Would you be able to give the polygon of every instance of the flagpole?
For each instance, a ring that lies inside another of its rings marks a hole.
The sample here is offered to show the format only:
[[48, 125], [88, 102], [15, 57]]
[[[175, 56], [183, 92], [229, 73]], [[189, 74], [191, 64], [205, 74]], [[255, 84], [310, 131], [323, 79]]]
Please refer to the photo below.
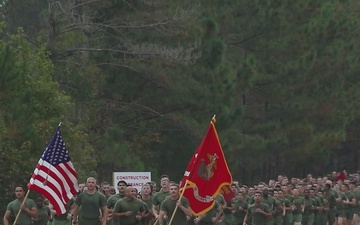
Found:
[[[178, 205], [176, 204], [174, 211], [172, 215], [168, 224], [169, 225], [171, 225], [172, 222], [175, 214], [178, 208]], [[183, 191], [181, 193], [178, 201], [181, 201], [181, 197], [182, 198], [186, 188], [188, 180], [186, 180], [185, 185], [183, 187]]]
[[[183, 189], [180, 195], [179, 200], [180, 202], [182, 197], [183, 197], [186, 187], [187, 187], [188, 179], [186, 179], [185, 186], [184, 184]], [[177, 204], [176, 206], [170, 220], [168, 225], [171, 225], [172, 222], [176, 212], [178, 208]], [[216, 116], [214, 113], [214, 116], [212, 118], [210, 123], [214, 124], [216, 121]]]
[[[171, 225], [171, 223], [177, 210], [178, 207], [177, 204], [172, 215], [168, 224], [166, 225]], [[182, 187], [184, 188], [180, 195], [179, 200], [181, 200], [182, 196], [183, 198], [184, 190], [187, 185], [188, 180], [186, 180], [185, 185]], [[156, 219], [156, 220], [153, 225], [156, 225], [158, 223], [159, 219], [160, 218]]]
[[211, 123], [215, 124], [216, 122], [216, 115], [215, 113], [211, 120]]
[[[78, 175], [73, 165], [60, 132], [60, 127], [62, 123], [60, 122], [54, 133], [52, 138], [45, 149], [36, 166], [33, 174], [28, 184], [28, 190], [34, 190], [46, 197], [53, 206], [54, 209], [58, 215], [66, 213], [66, 204], [78, 191]], [[66, 171], [63, 173], [52, 172], [60, 169]], [[54, 155], [59, 155], [56, 162], [54, 160]], [[61, 180], [65, 182], [55, 182], [58, 180]], [[44, 174], [46, 174], [45, 181], [44, 178]]]
[[[231, 185], [232, 177], [226, 162], [225, 156], [222, 150], [218, 134], [215, 127], [216, 119], [216, 115], [213, 115], [206, 133], [200, 144], [193, 154], [186, 169], [181, 183], [186, 183], [185, 188], [190, 190], [183, 190], [181, 196], [189, 201], [192, 213], [196, 215], [202, 214], [210, 210], [214, 204], [214, 198], [221, 190], [226, 185]], [[188, 210], [184, 209], [178, 202], [177, 204], [186, 214], [190, 216], [190, 209]], [[229, 194], [232, 191], [228, 190]]]
[[[50, 165], [46, 174], [46, 177], [43, 183], [45, 186], [48, 180], [49, 174], [53, 163], [53, 159], [55, 154], [55, 150], [52, 154], [52, 157], [50, 161]], [[56, 132], [55, 132], [51, 140], [48, 144], [49, 147], [50, 143], [52, 143], [56, 135]], [[62, 124], [62, 123], [61, 121], [58, 125], [58, 127], [59, 128], [55, 129], [59, 131]]]
[[22, 204], [25, 204], [25, 202], [29, 194], [30, 190], [28, 190], [24, 198], [22, 203], [20, 204], [20, 208], [13, 223], [14, 224], [16, 224], [19, 216], [22, 210], [22, 207], [21, 209]]

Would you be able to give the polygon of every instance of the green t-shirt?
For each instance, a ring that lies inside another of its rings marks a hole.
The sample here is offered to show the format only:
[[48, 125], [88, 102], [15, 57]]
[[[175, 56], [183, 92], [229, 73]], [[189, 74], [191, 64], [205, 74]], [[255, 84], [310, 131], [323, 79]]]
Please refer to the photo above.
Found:
[[275, 207], [279, 204], [275, 199], [276, 198], [274, 198], [270, 196], [266, 197], [265, 199], [265, 197], [261, 198], [263, 199], [262, 202], [268, 205], [271, 211], [273, 211]]
[[249, 205], [251, 205], [255, 204], [255, 201], [254, 196], [251, 196], [249, 202], [248, 200]]
[[89, 193], [85, 192], [82, 193], [77, 196], [75, 203], [77, 206], [81, 206], [81, 214], [80, 221], [82, 217], [83, 218], [89, 220], [95, 220], [99, 218], [100, 216], [100, 210], [98, 210], [105, 206], [106, 206], [106, 200], [104, 196], [98, 192], [96, 192], [93, 194], [88, 194]]
[[[314, 200], [315, 204], [316, 207], [320, 207], [323, 206], [322, 200], [321, 200], [319, 196], [313, 196], [312, 199]], [[316, 216], [319, 212], [317, 209], [314, 209], [313, 211]]]
[[293, 215], [297, 215], [302, 213], [302, 206], [304, 203], [304, 198], [300, 196], [296, 196], [298, 197], [294, 197], [293, 204], [295, 207], [292, 213]]
[[274, 207], [273, 212], [274, 210], [274, 216], [277, 217], [281, 217], [283, 213], [283, 207], [285, 207], [285, 201], [289, 201], [288, 200], [284, 198], [280, 199], [281, 198], [275, 198], [276, 202], [277, 200], [277, 205], [278, 206]]
[[[347, 199], [350, 202], [354, 200], [355, 198], [354, 194], [352, 192], [349, 191], [347, 192], [344, 193], [345, 198], [344, 196], [342, 200], [346, 201]], [[354, 206], [346, 204], [344, 204], [343, 208], [345, 209], [343, 210], [348, 210], [354, 208]]]
[[205, 213], [205, 217], [204, 217], [200, 220], [199, 225], [206, 225], [212, 223], [211, 219], [215, 217], [216, 217], [217, 213], [217, 208], [218, 210], [220, 206], [218, 202], [216, 201], [215, 200], [214, 205], [210, 210]]
[[[162, 202], [161, 207], [161, 211], [165, 211], [170, 221], [170, 217], [171, 218], [177, 203], [178, 199], [174, 200], [169, 197]], [[187, 218], [184, 212], [179, 208], [178, 208], [173, 218], [172, 225], [185, 225], [187, 222]], [[181, 199], [181, 204], [186, 208], [190, 207], [189, 206], [189, 203], [187, 198], [183, 197]]]
[[156, 193], [153, 199], [153, 205], [157, 206], [158, 209], [160, 209], [161, 203], [165, 200], [168, 195], [169, 197], [169, 191], [165, 192], [162, 190], [160, 190], [160, 191]]
[[[292, 204], [290, 200], [289, 199], [284, 197], [285, 198], [279, 199], [278, 198], [279, 203], [284, 207], [289, 208], [291, 205]], [[292, 210], [290, 209], [286, 209], [288, 210], [285, 210], [286, 215], [290, 215], [292, 212]]]
[[140, 221], [137, 220], [135, 216], [139, 214], [139, 212], [144, 212], [145, 210], [144, 206], [144, 202], [140, 200], [135, 198], [130, 200], [126, 198], [121, 198], [123, 199], [118, 200], [113, 210], [113, 213], [123, 213], [128, 211], [132, 211], [132, 214], [129, 216], [123, 216], [115, 220], [113, 224], [116, 225], [116, 224], [120, 225], [131, 225], [140, 224]]
[[328, 191], [336, 196], [335, 197], [335, 198], [339, 198], [340, 196], [339, 191], [335, 190], [337, 189], [332, 188]]
[[244, 196], [243, 200], [247, 202], [248, 204], [250, 202], [251, 198], [249, 195], [245, 195], [247, 196]]
[[320, 202], [320, 206], [323, 207], [323, 210], [318, 211], [320, 212], [318, 213], [323, 214], [326, 212], [324, 210], [326, 206], [327, 207], [329, 206], [327, 205], [328, 203], [326, 199], [322, 196], [317, 196]]
[[[17, 199], [8, 204], [7, 207], [7, 211], [10, 211], [11, 213], [11, 218], [15, 219], [17, 215], [20, 208], [21, 202]], [[29, 215], [23, 210], [21, 210], [20, 214], [17, 221], [17, 224], [24, 225], [28, 225], [32, 224], [32, 220], [30, 215]], [[34, 200], [27, 198], [25, 201], [25, 206], [30, 209], [32, 208], [36, 208], [36, 204], [35, 204]], [[9, 221], [12, 222], [14, 221]]]
[[336, 203], [336, 208], [338, 212], [339, 212], [344, 209], [343, 199], [344, 201], [346, 198], [345, 194], [344, 193], [344, 192], [339, 191], [338, 194], [339, 198], [340, 196], [341, 201], [337, 202]]
[[[145, 214], [148, 214], [152, 212], [151, 208], [152, 206], [152, 198], [151, 196], [149, 200], [142, 200], [143, 202]], [[141, 225], [148, 225], [150, 220], [152, 219], [150, 218], [142, 218], [140, 222]]]
[[[232, 210], [228, 209], [229, 208], [224, 208], [223, 211], [224, 215], [231, 215], [232, 214]], [[234, 203], [234, 199], [230, 199], [230, 200], [226, 202], [226, 207], [231, 207]]]
[[248, 207], [248, 203], [247, 202], [243, 200], [239, 201], [240, 200], [236, 200], [234, 201], [235, 207], [235, 211], [234, 216], [235, 224], [242, 224], [244, 219], [247, 212]]
[[48, 206], [44, 205], [44, 206], [40, 208], [38, 207], [37, 206], [38, 214], [38, 219], [33, 221], [33, 225], [47, 225], [47, 223], [49, 219], [51, 212], [50, 213], [50, 208]]
[[109, 209], [113, 209], [117, 201], [123, 198], [124, 198], [125, 195], [123, 194], [118, 193], [118, 194], [111, 195], [108, 199], [107, 202], [107, 206]]
[[359, 211], [360, 209], [360, 190], [356, 190], [354, 191], [353, 192], [353, 193], [356, 199], [356, 205], [353, 207]]
[[290, 194], [288, 194], [284, 197], [287, 199], [291, 202], [293, 202], [295, 198], [296, 197]]
[[263, 211], [269, 213], [271, 212], [270, 208], [267, 204], [263, 203], [259, 203], [259, 204], [254, 203], [253, 205], [249, 206], [248, 212], [251, 216], [251, 220], [253, 225], [266, 225], [270, 217], [265, 216], [264, 214], [255, 212], [255, 210], [259, 208]]
[[150, 199], [146, 200], [142, 200], [147, 206], [147, 208], [151, 211], [153, 203], [153, 198], [155, 197], [151, 196], [150, 195]]
[[[324, 209], [330, 209], [329, 207], [329, 203], [324, 197], [323, 199], [323, 203]], [[323, 214], [327, 214], [327, 211], [324, 210], [323, 213]]]
[[[273, 197], [269, 196], [265, 197], [267, 198], [262, 197], [262, 203], [264, 203], [268, 205], [271, 211], [273, 211], [274, 206], [278, 206], [275, 204], [277, 204], [275, 199]], [[251, 204], [255, 204], [255, 202], [254, 197], [252, 197], [249, 203], [249, 204], [253, 205]]]
[[74, 204], [75, 203], [75, 199], [73, 198], [69, 200], [66, 205], [66, 212], [64, 214], [58, 215], [54, 215], [53, 217], [54, 221], [68, 221], [67, 217], [71, 210], [71, 208]]
[[314, 212], [313, 207], [317, 206], [316, 205], [316, 203], [314, 199], [312, 198], [304, 198], [305, 207], [304, 208], [303, 216], [307, 216], [313, 214]]
[[327, 200], [329, 204], [329, 208], [332, 209], [334, 209], [336, 206], [336, 199], [335, 194], [334, 194], [330, 192], [326, 193], [327, 192], [324, 192], [323, 197]]
[[221, 206], [222, 204], [222, 206], [226, 204], [226, 202], [224, 196], [222, 194], [218, 194], [215, 198], [215, 202], [216, 200]]

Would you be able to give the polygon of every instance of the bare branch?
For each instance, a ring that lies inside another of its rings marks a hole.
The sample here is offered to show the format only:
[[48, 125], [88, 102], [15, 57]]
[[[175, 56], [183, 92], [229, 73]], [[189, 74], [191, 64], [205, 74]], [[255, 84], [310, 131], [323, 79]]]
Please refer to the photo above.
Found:
[[242, 40], [230, 42], [226, 43], [229, 45], [238, 45], [236, 46], [240, 45], [245, 42], [255, 38], [263, 34], [261, 33], [256, 33], [258, 34], [253, 34], [253, 35]]
[[95, 65], [99, 66], [106, 65], [114, 66], [123, 67], [131, 70], [135, 72], [140, 72], [134, 68], [130, 66], [125, 64], [109, 63], [99, 63]]
[[152, 113], [156, 115], [161, 117], [166, 118], [166, 116], [159, 112], [158, 112], [155, 110], [151, 108], [144, 105], [143, 105], [136, 103], [120, 102], [118, 102], [119, 104], [124, 105], [133, 106], [143, 109]]
[[187, 64], [191, 64], [195, 63], [197, 59], [201, 58], [201, 53], [196, 53], [196, 50], [201, 46], [201, 42], [202, 41], [198, 40], [185, 47], [184, 46], [180, 46], [172, 48], [163, 45], [157, 44], [139, 44], [123, 43], [126, 45], [112, 48], [78, 48], [66, 49], [64, 52], [66, 55], [72, 52], [84, 52], [88, 51], [97, 52], [111, 52], [137, 56], [139, 60], [145, 60], [153, 58], [161, 58], [167, 61], [174, 63]]
[[82, 7], [86, 5], [91, 4], [96, 2], [100, 2], [103, 0], [88, 0], [90, 1], [86, 1], [79, 4], [77, 4], [71, 8], [70, 9], [71, 11], [77, 8]]
[[[123, 63], [117, 64], [119, 66], [124, 67], [126, 63], [126, 55], [131, 56], [136, 58], [141, 61], [151, 61], [151, 59], [162, 59], [165, 63], [194, 64], [200, 56], [199, 49], [201, 45], [201, 41], [197, 40], [185, 46], [167, 46], [161, 43], [137, 43], [132, 35], [137, 35], [137, 33], [143, 33], [145, 28], [149, 31], [158, 33], [163, 37], [178, 35], [186, 22], [191, 20], [197, 12], [195, 8], [187, 9], [178, 8], [173, 16], [169, 16], [150, 20], [140, 21], [125, 17], [129, 21], [124, 21], [124, 17], [120, 17], [102, 22], [96, 22], [97, 20], [94, 12], [86, 11], [85, 5], [100, 2], [102, 0], [87, 0], [66, 9], [59, 1], [53, 1], [52, 6], [57, 5], [61, 12], [62, 18], [54, 16], [54, 11], [50, 12], [54, 21], [59, 21], [61, 25], [54, 32], [54, 37], [67, 34], [69, 32], [77, 30], [81, 32], [75, 35], [85, 35], [83, 39], [80, 36], [77, 47], [66, 49], [59, 54], [57, 59], [71, 55], [76, 52], [97, 52], [119, 53], [124, 55]], [[103, 42], [98, 40], [102, 38], [112, 40], [106, 43], [116, 43], [115, 46], [103, 46]], [[138, 0], [145, 4], [155, 4], [157, 0], [147, 0], [149, 1]], [[135, 6], [132, 1], [122, 0], [128, 4]], [[53, 6], [49, 10], [56, 10]], [[75, 14], [74, 9], [77, 9]]]
[[137, 44], [126, 47], [136, 54], [141, 60], [146, 59], [150, 57], [158, 57], [169, 60], [171, 62], [177, 62], [183, 64], [192, 64], [196, 62], [196, 60], [200, 58], [200, 53], [195, 53], [195, 50], [201, 46], [201, 41], [200, 40], [193, 42], [191, 46], [183, 47], [185, 46], [179, 46], [175, 48], [170, 48], [163, 45], [155, 44]]

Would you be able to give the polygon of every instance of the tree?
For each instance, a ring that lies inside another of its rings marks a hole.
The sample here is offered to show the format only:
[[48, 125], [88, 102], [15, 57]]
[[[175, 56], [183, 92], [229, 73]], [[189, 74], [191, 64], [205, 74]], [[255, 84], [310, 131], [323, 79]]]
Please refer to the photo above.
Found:
[[94, 166], [94, 162], [91, 157], [93, 149], [88, 142], [87, 136], [82, 132], [81, 127], [74, 126], [67, 118], [69, 110], [72, 104], [69, 97], [62, 92], [56, 82], [54, 82], [51, 76], [53, 65], [49, 59], [44, 47], [37, 49], [27, 42], [22, 31], [16, 35], [9, 36], [9, 39], [0, 43], [0, 129], [0, 151], [2, 166], [0, 167], [2, 174], [3, 189], [5, 194], [0, 200], [4, 208], [13, 192], [13, 189], [16, 184], [26, 184], [29, 180], [42, 153], [47, 143], [50, 139], [58, 123], [62, 121], [64, 126], [70, 129], [63, 130], [63, 135], [76, 169], [81, 178], [88, 173], [87, 171]]
[[[358, 34], [354, 31], [359, 19], [353, 12], [360, 6], [354, 1], [333, 1], [325, 3], [321, 1], [304, 1], [295, 3], [286, 1], [280, 2], [245, 1], [237, 3], [233, 1], [233, 10], [226, 15], [231, 18], [227, 21], [221, 34], [226, 40], [229, 46], [233, 46], [230, 56], [243, 52], [238, 62], [238, 86], [245, 115], [239, 126], [242, 143], [232, 151], [236, 156], [240, 151], [243, 157], [232, 164], [234, 170], [247, 173], [247, 167], [253, 168], [254, 174], [259, 174], [259, 179], [267, 178], [279, 173], [285, 173], [301, 176], [310, 171], [317, 173], [324, 173], [328, 167], [332, 167], [331, 160], [336, 150], [341, 148], [341, 144], [346, 141], [345, 127], [350, 123], [355, 115], [352, 109], [358, 103], [348, 96], [358, 96], [358, 92], [353, 89], [359, 84], [354, 79], [354, 70], [358, 70], [357, 55], [352, 49], [357, 45], [356, 41]], [[253, 153], [264, 156], [260, 158], [254, 157]], [[236, 176], [243, 176], [240, 172]]]
[[[154, 131], [158, 126], [160, 130], [167, 129], [162, 127], [171, 124], [172, 117], [168, 115], [177, 110], [177, 106], [173, 108], [172, 103], [158, 97], [170, 95], [169, 100], [173, 98], [176, 93], [171, 90], [170, 83], [174, 84], [172, 79], [168, 78], [168, 72], [180, 65], [186, 65], [194, 63], [199, 57], [198, 49], [200, 44], [196, 37], [190, 37], [187, 32], [187, 27], [193, 26], [195, 11], [189, 7], [185, 8], [179, 3], [170, 3], [166, 1], [84, 1], [80, 3], [76, 1], [62, 4], [55, 2], [50, 2], [48, 15], [52, 25], [48, 32], [48, 48], [52, 53], [52, 59], [57, 67], [54, 77], [65, 91], [71, 95], [76, 101], [76, 112], [74, 121], [87, 127], [88, 133], [92, 140], [92, 145], [99, 150], [96, 158], [98, 162], [97, 170], [103, 179], [109, 179], [109, 170], [138, 170], [144, 166], [140, 160], [134, 160], [140, 158], [145, 162], [148, 156], [156, 153], [143, 154], [148, 145], [160, 143], [160, 132]], [[121, 156], [117, 162], [113, 161], [113, 156]], [[178, 129], [176, 124], [170, 126], [170, 129]], [[133, 161], [126, 160], [127, 155]]]
[[[89, 155], [96, 163], [93, 169], [101, 179], [110, 179], [110, 172], [117, 170], [150, 170], [155, 174], [167, 173], [174, 178], [180, 178], [188, 160], [202, 138], [209, 120], [213, 114], [217, 114], [218, 120], [217, 126], [221, 142], [235, 178], [248, 183], [269, 178], [281, 173], [293, 176], [302, 176], [309, 172], [321, 175], [328, 170], [335, 170], [358, 160], [351, 160], [353, 156], [357, 157], [356, 126], [359, 116], [357, 111], [359, 94], [357, 74], [359, 67], [357, 52], [359, 35], [357, 31], [359, 2], [349, 0], [315, 1], [306, 0], [301, 2], [281, 1], [214, 1], [190, 1], [138, 0], [134, 1], [84, 0], [78, 1], [47, 1], [48, 7], [41, 6], [38, 11], [42, 16], [38, 33], [27, 36], [36, 37], [35, 46], [45, 47], [53, 64], [52, 78], [71, 104], [65, 105], [67, 122], [75, 128], [77, 136], [90, 151]], [[16, 24], [17, 11], [5, 11], [7, 24]], [[9, 6], [18, 1], [8, 0]], [[24, 21], [24, 28], [32, 22]], [[34, 120], [35, 114], [28, 121]]]

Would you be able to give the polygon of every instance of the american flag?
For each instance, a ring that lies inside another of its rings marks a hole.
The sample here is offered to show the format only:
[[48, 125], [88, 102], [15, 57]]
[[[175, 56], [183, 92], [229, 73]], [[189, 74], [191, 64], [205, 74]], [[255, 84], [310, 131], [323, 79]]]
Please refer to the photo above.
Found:
[[54, 135], [51, 141], [46, 148], [38, 162], [31, 178], [28, 184], [28, 189], [33, 190], [45, 196], [50, 202], [52, 204], [58, 215], [66, 213], [66, 204], [78, 191], [78, 187], [77, 174], [74, 168], [64, 142], [60, 133], [60, 124], [56, 130]]

